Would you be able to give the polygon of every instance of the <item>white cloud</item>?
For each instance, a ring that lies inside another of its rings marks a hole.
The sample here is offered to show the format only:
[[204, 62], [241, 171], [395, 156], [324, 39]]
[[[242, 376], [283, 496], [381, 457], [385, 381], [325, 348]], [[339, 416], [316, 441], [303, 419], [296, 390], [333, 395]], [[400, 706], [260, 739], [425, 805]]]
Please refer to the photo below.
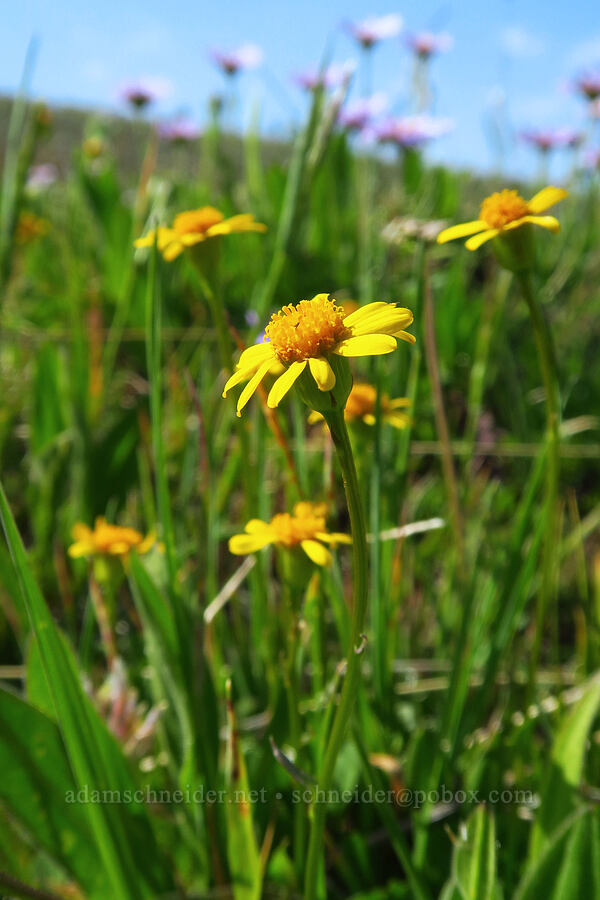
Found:
[[500, 44], [503, 50], [509, 55], [515, 58], [524, 59], [534, 58], [540, 55], [544, 52], [544, 44], [540, 38], [526, 30], [523, 26], [517, 25], [513, 25], [503, 29], [500, 34]]

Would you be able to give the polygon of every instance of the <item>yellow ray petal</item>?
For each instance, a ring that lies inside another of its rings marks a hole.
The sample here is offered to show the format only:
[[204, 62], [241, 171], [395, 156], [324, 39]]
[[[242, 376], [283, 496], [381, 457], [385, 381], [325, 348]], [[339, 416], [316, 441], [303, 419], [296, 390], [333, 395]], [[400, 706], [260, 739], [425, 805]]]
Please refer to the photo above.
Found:
[[394, 351], [397, 345], [394, 337], [388, 335], [378, 334], [370, 334], [361, 336], [351, 337], [341, 342], [334, 351], [338, 355], [349, 357], [355, 357], [386, 354]]
[[441, 231], [437, 237], [437, 243], [442, 244], [455, 239], [469, 236], [485, 230], [488, 226], [481, 219], [451, 226]]
[[396, 338], [412, 344], [416, 344], [416, 337], [412, 334], [408, 332], [404, 331], [397, 331], [392, 336]]
[[402, 408], [406, 408], [411, 406], [411, 399], [405, 397], [398, 398], [392, 399], [388, 401], [388, 409], [392, 410]]
[[362, 421], [366, 424], [370, 426], [374, 426], [376, 422], [376, 418], [374, 414], [370, 413], [367, 413], [362, 416]]
[[74, 540], [78, 542], [88, 540], [92, 537], [92, 530], [86, 524], [79, 522], [73, 526], [72, 531], [72, 536]]
[[178, 239], [181, 244], [186, 247], [190, 247], [195, 245], [206, 240], [206, 233], [198, 232], [191, 232], [178, 235]]
[[320, 566], [328, 566], [332, 560], [331, 554], [326, 547], [316, 541], [310, 540], [305, 540], [301, 542], [301, 547], [310, 559], [316, 564]]
[[251, 378], [255, 371], [259, 368], [260, 364], [257, 365], [250, 368], [239, 369], [227, 380], [221, 396], [225, 398], [230, 389], [238, 384]]
[[293, 362], [277, 380], [272, 387], [267, 399], [267, 404], [269, 408], [275, 408], [291, 388], [296, 380], [302, 373], [306, 366], [306, 360]]
[[386, 302], [377, 301], [358, 308], [351, 313], [343, 320], [343, 324], [348, 328], [357, 324], [374, 313], [394, 306]]
[[258, 519], [252, 519], [247, 522], [245, 529], [246, 533], [251, 534], [255, 534], [262, 533], [271, 528], [268, 523], [262, 520]]
[[465, 244], [466, 248], [470, 250], [475, 250], [487, 241], [495, 237], [499, 234], [499, 229], [489, 229], [468, 239]]
[[91, 542], [83, 541], [78, 541], [70, 546], [68, 549], [68, 555], [73, 558], [80, 558], [84, 556], [92, 554], [94, 550], [94, 546]]
[[244, 555], [255, 552], [273, 541], [273, 536], [269, 531], [261, 534], [245, 534], [235, 535], [231, 537], [228, 543], [228, 547], [230, 552], [235, 555]]
[[383, 310], [368, 317], [351, 327], [352, 336], [357, 336], [362, 334], [375, 333], [392, 334], [397, 331], [412, 323], [413, 319], [412, 311], [402, 308], [387, 311]]
[[394, 427], [401, 429], [406, 427], [412, 423], [412, 418], [405, 413], [399, 412], [393, 412], [385, 414], [384, 421]]
[[127, 554], [131, 548], [129, 544], [124, 541], [114, 541], [107, 549], [108, 554], [118, 556]]
[[237, 407], [237, 416], [240, 417], [243, 409], [254, 393], [262, 380], [268, 372], [272, 364], [271, 360], [266, 360], [258, 369], [244, 388], [238, 400]]
[[315, 536], [321, 541], [331, 544], [352, 544], [352, 540], [350, 536], [343, 533], [336, 533], [318, 532]]
[[265, 224], [255, 222], [253, 214], [240, 214], [224, 220], [223, 221], [208, 228], [206, 234], [210, 237], [216, 236], [222, 234], [238, 233], [251, 231], [258, 232], [266, 232], [267, 228]]
[[178, 240], [169, 243], [162, 251], [163, 257], [166, 261], [172, 261], [176, 258], [182, 253], [184, 249], [184, 245]]
[[566, 190], [552, 186], [548, 186], [536, 193], [527, 204], [529, 209], [534, 215], [544, 211], [556, 203], [567, 197], [568, 193]]
[[243, 369], [248, 367], [255, 363], [260, 364], [269, 357], [275, 358], [275, 353], [270, 342], [263, 342], [249, 347], [243, 351], [237, 364], [235, 369]]
[[560, 229], [560, 223], [554, 216], [545, 216], [527, 215], [516, 221], [505, 226], [505, 230], [511, 230], [523, 224], [528, 223], [540, 226], [549, 230], [554, 233], [557, 233]]
[[310, 371], [320, 391], [328, 391], [332, 390], [336, 382], [336, 377], [327, 359], [323, 358], [312, 358], [308, 359]]
[[153, 547], [156, 542], [156, 532], [149, 532], [145, 539], [137, 546], [137, 552], [142, 555], [148, 552]]

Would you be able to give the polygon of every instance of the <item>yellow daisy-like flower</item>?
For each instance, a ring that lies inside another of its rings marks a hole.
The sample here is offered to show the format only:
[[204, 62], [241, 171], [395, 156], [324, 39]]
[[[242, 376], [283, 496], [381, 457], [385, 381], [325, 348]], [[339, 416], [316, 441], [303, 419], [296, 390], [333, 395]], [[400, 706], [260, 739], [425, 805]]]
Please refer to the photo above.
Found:
[[479, 219], [447, 228], [439, 233], [436, 241], [441, 244], [451, 240], [472, 235], [465, 243], [466, 248], [473, 251], [487, 241], [505, 232], [513, 230], [528, 223], [545, 228], [555, 233], [560, 230], [560, 224], [555, 217], [540, 214], [561, 200], [568, 196], [568, 192], [561, 188], [549, 186], [536, 193], [527, 203], [516, 190], [504, 190], [487, 197], [481, 205]]
[[156, 536], [151, 533], [145, 538], [135, 529], [108, 524], [103, 517], [97, 517], [93, 530], [83, 523], [76, 523], [73, 528], [72, 533], [75, 542], [68, 549], [69, 556], [73, 558], [100, 556], [116, 556], [126, 560], [133, 549], [140, 554], [146, 554], [156, 542]]
[[230, 552], [236, 555], [246, 555], [272, 544], [288, 549], [300, 547], [315, 564], [325, 566], [331, 563], [331, 554], [324, 543], [334, 547], [339, 543], [350, 544], [352, 539], [344, 533], [328, 533], [326, 527], [326, 505], [303, 501], [295, 504], [292, 514], [286, 513], [277, 514], [268, 523], [258, 519], [251, 519], [245, 526], [245, 533], [232, 536], [228, 544]]
[[[361, 421], [370, 426], [374, 425], [376, 420], [376, 414], [377, 393], [376, 388], [366, 383], [358, 383], [353, 385], [344, 410], [344, 417], [347, 422]], [[410, 400], [406, 398], [390, 399], [387, 394], [382, 394], [380, 398], [381, 417], [383, 421], [397, 428], [404, 428], [411, 424], [411, 417], [403, 410], [410, 406]], [[323, 416], [314, 410], [310, 415], [308, 420], [311, 425], [323, 420]]]
[[210, 205], [198, 209], [183, 212], [177, 215], [171, 227], [158, 227], [134, 242], [136, 247], [152, 247], [156, 239], [159, 250], [167, 261], [174, 260], [187, 248], [211, 238], [233, 233], [254, 232], [265, 232], [268, 228], [263, 224], [255, 221], [253, 214], [240, 214], [226, 219], [220, 211]]
[[234, 373], [224, 386], [223, 397], [233, 386], [248, 380], [238, 400], [237, 407], [238, 416], [267, 373], [276, 374], [282, 364], [286, 368], [271, 387], [266, 404], [275, 409], [300, 375], [307, 369], [321, 392], [333, 391], [337, 379], [330, 362], [331, 356], [356, 357], [386, 354], [397, 348], [397, 338], [414, 344], [415, 337], [403, 329], [412, 323], [413, 315], [410, 310], [397, 307], [395, 303], [373, 302], [347, 315], [328, 294], [323, 293], [295, 305], [289, 304], [273, 315], [265, 331], [264, 341], [243, 351]]

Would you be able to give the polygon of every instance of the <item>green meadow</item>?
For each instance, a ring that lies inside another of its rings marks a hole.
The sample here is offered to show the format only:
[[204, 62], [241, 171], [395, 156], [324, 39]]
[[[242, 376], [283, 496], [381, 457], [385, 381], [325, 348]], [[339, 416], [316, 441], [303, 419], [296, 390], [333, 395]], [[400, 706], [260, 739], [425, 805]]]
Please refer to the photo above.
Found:
[[[430, 164], [424, 151], [410, 146], [381, 158], [337, 126], [335, 101], [317, 87], [306, 119], [288, 142], [268, 143], [252, 127], [241, 138], [226, 134], [217, 108], [202, 137], [166, 147], [149, 124], [50, 110], [20, 98], [5, 103], [0, 216], [0, 519], [0, 894], [4, 897], [91, 900], [163, 898], [353, 898], [357, 900], [582, 900], [600, 896], [600, 526], [599, 436], [600, 204], [598, 175], [573, 168], [565, 197], [544, 215], [557, 216], [560, 232], [525, 221], [471, 252], [460, 241], [436, 243], [442, 228], [478, 219], [483, 198], [509, 187], [529, 201], [545, 183], [520, 184]], [[275, 355], [239, 417], [235, 405], [256, 367], [222, 396], [246, 347]], [[213, 224], [161, 233], [180, 213], [207, 208]], [[52, 159], [58, 176], [37, 187], [29, 178], [32, 165]], [[288, 318], [263, 339], [273, 313], [303, 300], [314, 302]], [[305, 368], [284, 394], [272, 387], [294, 364]], [[218, 225], [238, 215], [253, 215], [254, 228]], [[351, 385], [369, 385], [361, 404], [348, 398]], [[359, 311], [369, 303], [391, 304], [370, 315]], [[159, 229], [141, 248], [133, 242]]]

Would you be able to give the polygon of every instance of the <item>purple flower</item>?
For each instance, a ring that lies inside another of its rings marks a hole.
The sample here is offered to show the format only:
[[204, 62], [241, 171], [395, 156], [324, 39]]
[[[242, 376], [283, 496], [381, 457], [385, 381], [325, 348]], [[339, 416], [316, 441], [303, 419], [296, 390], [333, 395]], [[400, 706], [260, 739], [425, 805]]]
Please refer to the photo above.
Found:
[[541, 152], [547, 153], [553, 150], [565, 148], [575, 149], [583, 142], [585, 136], [580, 132], [573, 129], [565, 128], [556, 128], [554, 129], [531, 129], [521, 132], [520, 137], [523, 141], [531, 145]]
[[341, 110], [338, 119], [339, 123], [345, 128], [351, 131], [362, 131], [369, 126], [373, 119], [382, 114], [386, 109], [388, 105], [388, 99], [386, 95], [382, 93], [377, 93], [368, 98], [356, 100], [347, 104], [345, 108]]
[[157, 130], [160, 138], [175, 143], [187, 143], [198, 139], [201, 133], [199, 128], [190, 120], [181, 118], [168, 122], [159, 123]]
[[453, 121], [447, 118], [437, 118], [427, 115], [415, 115], [388, 119], [373, 129], [375, 138], [381, 143], [393, 143], [400, 147], [418, 149], [430, 140], [441, 136], [453, 129]]
[[334, 63], [322, 70], [308, 70], [302, 73], [295, 75], [294, 79], [299, 86], [306, 90], [313, 91], [319, 88], [332, 89], [339, 87], [349, 80], [353, 74], [356, 68], [356, 63], [350, 59], [343, 63]]
[[348, 23], [345, 27], [358, 43], [365, 49], [369, 49], [382, 40], [395, 37], [400, 33], [403, 23], [402, 17], [395, 14], [391, 14], [380, 17], [370, 17], [358, 23]]
[[261, 65], [263, 58], [263, 52], [259, 46], [250, 43], [246, 43], [231, 51], [212, 51], [211, 56], [216, 65], [222, 70], [225, 75], [231, 76], [236, 74], [241, 71], [256, 68]]
[[119, 91], [121, 98], [136, 110], [142, 110], [159, 100], [164, 99], [170, 92], [170, 86], [168, 82], [160, 78], [143, 78], [125, 85]]
[[446, 51], [452, 48], [454, 42], [452, 36], [446, 33], [440, 33], [436, 34], [426, 31], [409, 34], [406, 39], [407, 46], [421, 59], [426, 60], [435, 54]]
[[600, 72], [596, 72], [594, 73], [588, 73], [579, 77], [575, 83], [575, 88], [588, 100], [594, 102], [600, 98]]
[[27, 189], [35, 192], [44, 190], [55, 182], [58, 177], [58, 169], [53, 163], [45, 163], [31, 167], [28, 173], [26, 185]]

